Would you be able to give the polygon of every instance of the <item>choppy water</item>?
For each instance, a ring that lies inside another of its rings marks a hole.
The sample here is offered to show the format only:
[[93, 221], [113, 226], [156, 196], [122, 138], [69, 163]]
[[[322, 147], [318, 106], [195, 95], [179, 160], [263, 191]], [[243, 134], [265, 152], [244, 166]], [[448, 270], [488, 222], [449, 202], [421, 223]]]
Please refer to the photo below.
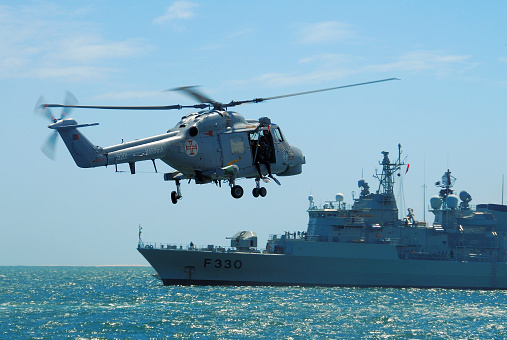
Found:
[[507, 339], [507, 291], [487, 291], [424, 289], [356, 288], [244, 287], [165, 287], [151, 276], [153, 270], [148, 267], [0, 267], [0, 339], [45, 339], [54, 338], [87, 339], [153, 339], [166, 338], [189, 339], [332, 339], [355, 338], [383, 339], [388, 338], [419, 339]]

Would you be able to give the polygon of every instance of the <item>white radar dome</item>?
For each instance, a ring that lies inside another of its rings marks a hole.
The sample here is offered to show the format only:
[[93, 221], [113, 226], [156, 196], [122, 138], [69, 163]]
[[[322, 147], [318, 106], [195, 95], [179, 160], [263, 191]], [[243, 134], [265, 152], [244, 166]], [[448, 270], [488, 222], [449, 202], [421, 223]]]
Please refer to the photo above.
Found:
[[440, 209], [441, 205], [442, 205], [442, 201], [440, 197], [435, 195], [430, 198], [430, 204], [432, 209], [437, 210], [435, 209]]
[[336, 201], [338, 202], [342, 202], [344, 199], [344, 195], [341, 193], [337, 193], [335, 197], [336, 197]]
[[457, 196], [452, 194], [452, 195], [447, 196], [446, 201], [447, 206], [452, 209], [456, 209], [458, 205], [459, 199]]
[[309, 195], [308, 198], [309, 201], [313, 202], [313, 196], [311, 195]]

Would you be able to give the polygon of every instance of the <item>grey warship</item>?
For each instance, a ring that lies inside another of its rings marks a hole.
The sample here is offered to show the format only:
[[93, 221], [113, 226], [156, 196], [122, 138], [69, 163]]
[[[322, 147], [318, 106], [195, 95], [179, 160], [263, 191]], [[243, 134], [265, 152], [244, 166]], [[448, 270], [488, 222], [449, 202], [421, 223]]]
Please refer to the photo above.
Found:
[[430, 225], [416, 221], [412, 209], [408, 209], [408, 215], [400, 220], [393, 190], [395, 178], [403, 164], [401, 160], [401, 146], [398, 146], [398, 159], [394, 162], [390, 161], [388, 152], [383, 151], [382, 171], [374, 175], [379, 181], [379, 189], [373, 194], [364, 178], [357, 182], [362, 191], [351, 207], [347, 207], [341, 194], [337, 194], [335, 200], [326, 202], [323, 206], [317, 206], [310, 195], [309, 218], [307, 230], [270, 236], [265, 250], [257, 250], [257, 234], [252, 231], [240, 231], [231, 238], [231, 248], [211, 246], [202, 248], [143, 242], [139, 239], [138, 250], [154, 268], [164, 285], [219, 285], [328, 286], [450, 288], [473, 289], [507, 289], [507, 206], [495, 204], [480, 204], [474, 207], [470, 206], [471, 196], [465, 191], [455, 194], [453, 188], [455, 178], [448, 169], [436, 186], [440, 188], [439, 194], [430, 198], [430, 210], [434, 215], [434, 222]]

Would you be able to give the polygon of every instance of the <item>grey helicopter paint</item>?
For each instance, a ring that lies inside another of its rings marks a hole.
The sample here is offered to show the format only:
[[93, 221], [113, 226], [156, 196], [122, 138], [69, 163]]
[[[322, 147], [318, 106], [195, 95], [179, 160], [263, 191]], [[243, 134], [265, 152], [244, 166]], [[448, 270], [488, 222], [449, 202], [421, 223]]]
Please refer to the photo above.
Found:
[[[289, 144], [278, 125], [272, 123], [268, 117], [262, 117], [257, 120], [246, 119], [238, 113], [227, 108], [249, 103], [257, 103], [270, 100], [393, 80], [397, 78], [380, 80], [279, 96], [241, 101], [232, 101], [226, 104], [217, 102], [207, 97], [192, 87], [181, 87], [176, 89], [197, 100], [200, 104], [185, 106], [180, 105], [160, 106], [92, 106], [76, 105], [77, 100], [69, 93], [65, 104], [42, 104], [42, 96], [36, 107], [52, 122], [48, 127], [55, 130], [41, 150], [52, 159], [54, 146], [59, 133], [78, 167], [85, 168], [115, 165], [129, 163], [130, 173], [135, 174], [135, 162], [151, 160], [157, 172], [155, 160], [159, 159], [176, 170], [164, 175], [164, 180], [176, 182], [176, 190], [171, 193], [171, 200], [175, 205], [181, 197], [180, 180], [194, 180], [196, 184], [214, 183], [220, 185], [222, 181], [228, 182], [233, 198], [243, 197], [243, 188], [235, 183], [238, 178], [255, 178], [256, 185], [252, 192], [254, 197], [265, 196], [267, 191], [261, 184], [261, 180], [266, 183], [273, 181], [280, 185], [280, 181], [273, 175], [290, 176], [301, 174], [305, 158], [300, 149]], [[99, 123], [87, 124], [79, 124], [72, 118], [66, 118], [72, 108], [93, 109], [152, 110], [170, 110], [188, 108], [196, 108], [202, 110], [185, 115], [174, 127], [163, 134], [107, 147], [96, 146], [85, 137], [78, 128], [97, 125]], [[55, 118], [49, 109], [53, 107], [63, 107], [61, 118]], [[267, 152], [268, 157], [260, 157]]]

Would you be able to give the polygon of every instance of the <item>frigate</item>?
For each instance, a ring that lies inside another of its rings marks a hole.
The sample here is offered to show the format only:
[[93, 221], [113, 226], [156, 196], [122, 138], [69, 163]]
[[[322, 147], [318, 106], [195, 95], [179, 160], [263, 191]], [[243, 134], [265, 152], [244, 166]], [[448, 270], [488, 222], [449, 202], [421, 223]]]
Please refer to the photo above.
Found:
[[253, 231], [240, 231], [230, 238], [230, 247], [209, 246], [202, 247], [143, 242], [139, 237], [138, 250], [154, 268], [164, 285], [218, 285], [327, 286], [451, 288], [472, 289], [507, 289], [507, 205], [487, 204], [470, 205], [471, 195], [463, 190], [457, 196], [453, 188], [455, 179], [448, 169], [436, 186], [440, 189], [439, 194], [430, 198], [430, 210], [434, 215], [434, 221], [431, 225], [416, 220], [412, 209], [408, 209], [407, 217], [400, 218], [393, 188], [395, 179], [405, 165], [401, 160], [401, 146], [398, 145], [398, 159], [394, 162], [390, 161], [388, 152], [383, 151], [382, 170], [374, 175], [379, 181], [379, 189], [372, 193], [368, 184], [363, 178], [357, 183], [361, 191], [359, 197], [353, 199], [352, 207], [347, 205], [342, 194], [337, 194], [335, 200], [316, 205], [312, 196], [309, 197], [309, 221], [306, 231], [286, 232], [280, 235], [270, 235], [265, 249], [257, 250], [257, 234]]

